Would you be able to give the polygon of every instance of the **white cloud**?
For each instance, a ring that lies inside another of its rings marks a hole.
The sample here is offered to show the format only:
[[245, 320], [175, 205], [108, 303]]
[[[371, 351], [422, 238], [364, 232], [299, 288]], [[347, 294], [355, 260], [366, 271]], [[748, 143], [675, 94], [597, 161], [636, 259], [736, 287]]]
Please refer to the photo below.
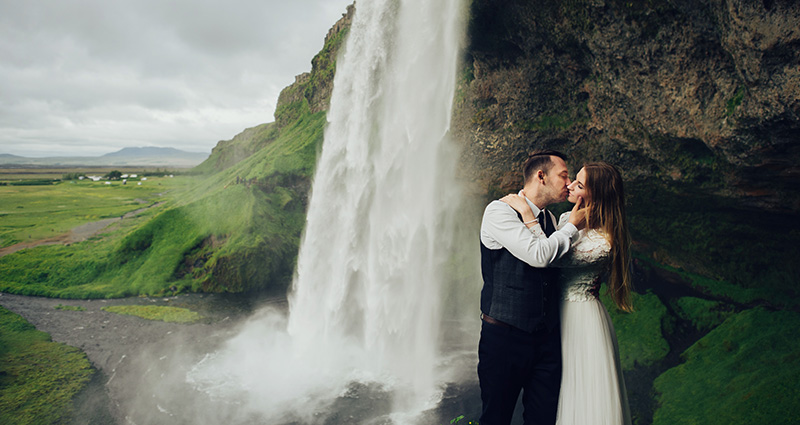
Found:
[[293, 82], [295, 75], [311, 70], [310, 61], [323, 45], [324, 36], [353, 0], [225, 0], [40, 0], [32, 1], [0, 0], [0, 153], [36, 156], [69, 155], [98, 155], [130, 146], [163, 146], [208, 153], [218, 140], [229, 139], [245, 128], [274, 120], [272, 116], [280, 90]]

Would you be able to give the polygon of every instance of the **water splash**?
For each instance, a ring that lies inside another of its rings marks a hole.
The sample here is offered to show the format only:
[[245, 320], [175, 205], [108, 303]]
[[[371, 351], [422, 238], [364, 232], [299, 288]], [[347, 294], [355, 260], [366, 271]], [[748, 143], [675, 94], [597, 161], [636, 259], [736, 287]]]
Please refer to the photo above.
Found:
[[[290, 304], [290, 314], [286, 324], [272, 316], [257, 320], [228, 345], [227, 353], [247, 352], [251, 355], [222, 355], [207, 359], [200, 369], [216, 373], [194, 373], [191, 377], [208, 391], [213, 381], [225, 383], [212, 387], [216, 393], [236, 393], [240, 403], [271, 412], [297, 410], [320, 413], [338, 397], [346, 395], [353, 382], [370, 383], [392, 394], [391, 421], [413, 424], [415, 414], [435, 406], [440, 398], [440, 335], [443, 271], [451, 251], [452, 215], [456, 203], [455, 155], [447, 145], [464, 13], [461, 0], [359, 0], [345, 49], [338, 62], [324, 143], [317, 169]], [[252, 340], [260, 341], [263, 346], [253, 349]]]
[[291, 304], [290, 333], [308, 348], [320, 347], [327, 351], [344, 344], [358, 346], [364, 354], [356, 363], [368, 371], [391, 378], [398, 387], [397, 401], [403, 409], [435, 398], [435, 370], [439, 335], [441, 266], [448, 245], [443, 227], [452, 204], [444, 205], [448, 188], [454, 187], [453, 159], [444, 148], [450, 120], [461, 31], [460, 1], [407, 1], [385, 0], [359, 3], [345, 52], [338, 65], [323, 151], [317, 169]]

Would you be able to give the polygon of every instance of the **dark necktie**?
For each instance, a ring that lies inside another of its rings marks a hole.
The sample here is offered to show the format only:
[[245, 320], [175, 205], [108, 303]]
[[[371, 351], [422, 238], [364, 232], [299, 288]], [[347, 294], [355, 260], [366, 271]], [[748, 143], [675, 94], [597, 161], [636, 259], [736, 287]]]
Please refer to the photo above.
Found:
[[543, 230], [548, 237], [555, 231], [552, 221], [549, 217], [549, 215], [546, 210], [542, 209], [538, 217], [538, 220]]

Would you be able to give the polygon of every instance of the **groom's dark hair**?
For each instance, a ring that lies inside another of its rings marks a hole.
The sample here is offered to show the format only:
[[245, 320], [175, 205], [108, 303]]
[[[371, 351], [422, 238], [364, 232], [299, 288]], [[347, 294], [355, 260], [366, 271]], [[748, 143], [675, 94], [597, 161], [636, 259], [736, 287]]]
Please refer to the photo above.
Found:
[[554, 156], [558, 157], [567, 162], [567, 156], [559, 151], [551, 150], [539, 150], [530, 153], [523, 167], [523, 173], [524, 183], [528, 182], [539, 169], [546, 173], [549, 171], [553, 164], [551, 157]]

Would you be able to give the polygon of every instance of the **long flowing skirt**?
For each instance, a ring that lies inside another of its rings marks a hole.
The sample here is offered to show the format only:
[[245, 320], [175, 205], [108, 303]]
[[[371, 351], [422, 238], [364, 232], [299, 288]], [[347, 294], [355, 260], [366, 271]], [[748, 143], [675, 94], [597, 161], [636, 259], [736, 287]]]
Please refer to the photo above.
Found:
[[563, 301], [561, 315], [562, 349], [563, 367], [561, 388], [558, 409], [557, 425], [629, 425], [631, 421], [624, 380], [620, 364], [619, 349], [614, 328], [609, 315], [602, 303], [596, 299], [581, 302]]

